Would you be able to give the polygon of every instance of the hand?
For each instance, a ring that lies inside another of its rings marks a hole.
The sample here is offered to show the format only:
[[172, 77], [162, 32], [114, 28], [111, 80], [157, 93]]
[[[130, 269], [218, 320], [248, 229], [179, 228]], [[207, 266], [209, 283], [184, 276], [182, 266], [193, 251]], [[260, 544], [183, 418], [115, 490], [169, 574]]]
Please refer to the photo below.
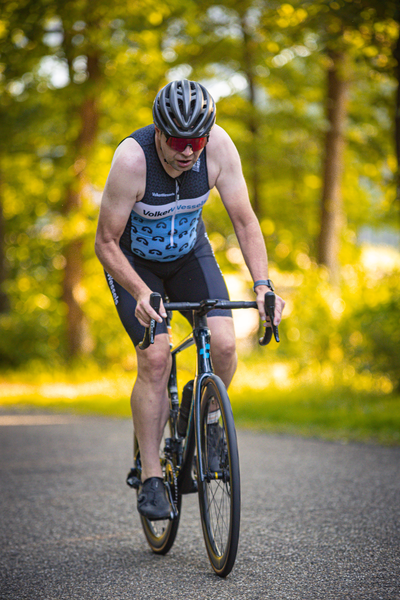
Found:
[[[270, 319], [265, 313], [265, 307], [264, 300], [266, 292], [271, 291], [267, 286], [257, 286], [256, 288], [257, 302], [261, 320], [262, 320], [265, 326], [271, 327]], [[274, 325], [277, 326], [279, 325], [282, 319], [282, 315], [285, 304], [285, 301], [279, 296], [275, 294], [275, 304]]]
[[136, 299], [137, 303], [135, 315], [141, 325], [145, 327], [149, 327], [151, 319], [153, 319], [159, 323], [163, 323], [163, 318], [168, 317], [161, 299], [160, 306], [160, 314], [157, 314], [150, 304], [150, 297], [151, 291], [147, 290], [139, 294]]

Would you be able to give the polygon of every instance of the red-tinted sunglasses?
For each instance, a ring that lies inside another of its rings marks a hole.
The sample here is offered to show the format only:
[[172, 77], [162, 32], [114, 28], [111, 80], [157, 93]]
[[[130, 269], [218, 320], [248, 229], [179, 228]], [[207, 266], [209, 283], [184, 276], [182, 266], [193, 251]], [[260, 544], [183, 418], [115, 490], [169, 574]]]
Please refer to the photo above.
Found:
[[172, 149], [178, 152], [183, 152], [189, 144], [192, 148], [193, 152], [195, 152], [204, 148], [208, 141], [208, 137], [206, 135], [205, 137], [193, 138], [168, 137], [166, 141], [167, 145]]

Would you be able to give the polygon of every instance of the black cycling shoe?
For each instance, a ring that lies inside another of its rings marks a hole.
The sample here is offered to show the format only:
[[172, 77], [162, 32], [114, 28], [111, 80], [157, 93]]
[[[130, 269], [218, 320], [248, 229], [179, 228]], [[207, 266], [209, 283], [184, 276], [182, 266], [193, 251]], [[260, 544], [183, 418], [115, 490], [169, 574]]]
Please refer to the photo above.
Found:
[[167, 519], [173, 518], [172, 509], [169, 501], [167, 497], [167, 492], [162, 478], [156, 477], [152, 477], [145, 480], [138, 495], [137, 506], [139, 513], [143, 516], [152, 521]]
[[219, 472], [224, 466], [225, 458], [227, 451], [227, 445], [223, 435], [223, 431], [218, 422], [207, 425], [207, 441], [208, 463], [208, 469], [212, 472]]

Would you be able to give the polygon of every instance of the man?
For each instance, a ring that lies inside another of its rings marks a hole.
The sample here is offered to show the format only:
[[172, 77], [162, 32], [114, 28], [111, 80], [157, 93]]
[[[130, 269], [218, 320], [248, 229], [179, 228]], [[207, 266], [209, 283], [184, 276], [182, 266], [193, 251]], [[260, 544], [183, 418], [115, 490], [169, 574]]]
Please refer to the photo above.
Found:
[[[138, 511], [152, 520], [167, 518], [171, 510], [162, 481], [159, 457], [159, 446], [169, 409], [166, 387], [170, 368], [169, 342], [163, 318], [166, 314], [162, 302], [159, 316], [151, 307], [149, 301], [151, 292], [166, 293], [171, 301], [199, 301], [205, 298], [228, 299], [228, 292], [208, 240], [201, 213], [210, 191], [215, 185], [233, 224], [244, 258], [255, 283], [255, 291], [261, 319], [265, 322], [264, 295], [273, 284], [268, 278], [267, 254], [258, 221], [251, 207], [238, 153], [228, 134], [215, 123], [215, 103], [207, 90], [197, 82], [183, 80], [169, 83], [157, 94], [153, 107], [154, 124], [138, 130], [122, 142], [116, 150], [103, 195], [96, 238], [96, 253], [106, 272], [107, 279], [121, 320], [136, 348], [152, 318], [159, 322], [154, 345], [143, 351], [137, 350], [138, 372], [131, 399], [134, 427], [141, 453], [142, 471], [142, 484], [138, 499]], [[228, 387], [236, 368], [235, 339], [232, 316], [223, 311], [213, 310], [207, 315], [211, 336], [211, 352], [215, 371]], [[275, 325], [280, 323], [284, 301], [276, 297]]]

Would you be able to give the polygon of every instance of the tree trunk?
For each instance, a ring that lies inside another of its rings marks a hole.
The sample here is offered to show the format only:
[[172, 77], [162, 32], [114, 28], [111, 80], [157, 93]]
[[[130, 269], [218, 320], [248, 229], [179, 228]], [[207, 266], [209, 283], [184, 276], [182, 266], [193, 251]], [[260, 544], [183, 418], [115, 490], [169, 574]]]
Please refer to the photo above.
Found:
[[[397, 90], [395, 110], [395, 143], [397, 163], [396, 197], [399, 213], [399, 219], [400, 217], [400, 35], [399, 35], [394, 53], [394, 56], [397, 62], [396, 74], [397, 82]], [[400, 25], [400, 9], [398, 9], [398, 21]]]
[[9, 308], [8, 298], [3, 288], [6, 278], [7, 273], [6, 273], [5, 250], [5, 232], [3, 211], [2, 204], [2, 175], [0, 171], [0, 313], [6, 312]]
[[251, 135], [251, 146], [250, 155], [251, 159], [250, 186], [250, 195], [254, 210], [258, 218], [261, 218], [261, 207], [259, 189], [260, 180], [259, 173], [260, 158], [258, 146], [259, 126], [256, 112], [255, 95], [255, 86], [253, 73], [254, 63], [252, 47], [253, 42], [251, 34], [248, 29], [245, 16], [242, 20], [244, 69], [248, 84], [250, 109], [248, 124]]
[[341, 185], [343, 166], [344, 142], [343, 130], [347, 111], [347, 95], [349, 82], [348, 80], [346, 55], [330, 52], [331, 65], [328, 72], [327, 116], [329, 124], [325, 142], [325, 160], [323, 178], [323, 190], [321, 206], [321, 218], [318, 248], [318, 259], [319, 263], [326, 266], [329, 272], [332, 283], [337, 284], [339, 280], [339, 246], [340, 234], [343, 223], [343, 215]]
[[[79, 109], [80, 123], [80, 131], [75, 145], [76, 157], [73, 166], [75, 177], [67, 190], [64, 208], [64, 214], [67, 219], [75, 213], [82, 210], [82, 196], [86, 183], [85, 170], [87, 162], [96, 139], [98, 129], [99, 113], [96, 98], [98, 90], [94, 88], [96, 82], [99, 78], [99, 67], [97, 57], [88, 57], [88, 64], [90, 86], [89, 93], [83, 101]], [[83, 274], [83, 258], [82, 253], [83, 241], [79, 236], [68, 243], [64, 250], [66, 262], [63, 285], [63, 300], [66, 304], [68, 309], [67, 316], [67, 348], [68, 358], [72, 358], [79, 354], [83, 351], [87, 334], [85, 316], [81, 306], [81, 285]]]

